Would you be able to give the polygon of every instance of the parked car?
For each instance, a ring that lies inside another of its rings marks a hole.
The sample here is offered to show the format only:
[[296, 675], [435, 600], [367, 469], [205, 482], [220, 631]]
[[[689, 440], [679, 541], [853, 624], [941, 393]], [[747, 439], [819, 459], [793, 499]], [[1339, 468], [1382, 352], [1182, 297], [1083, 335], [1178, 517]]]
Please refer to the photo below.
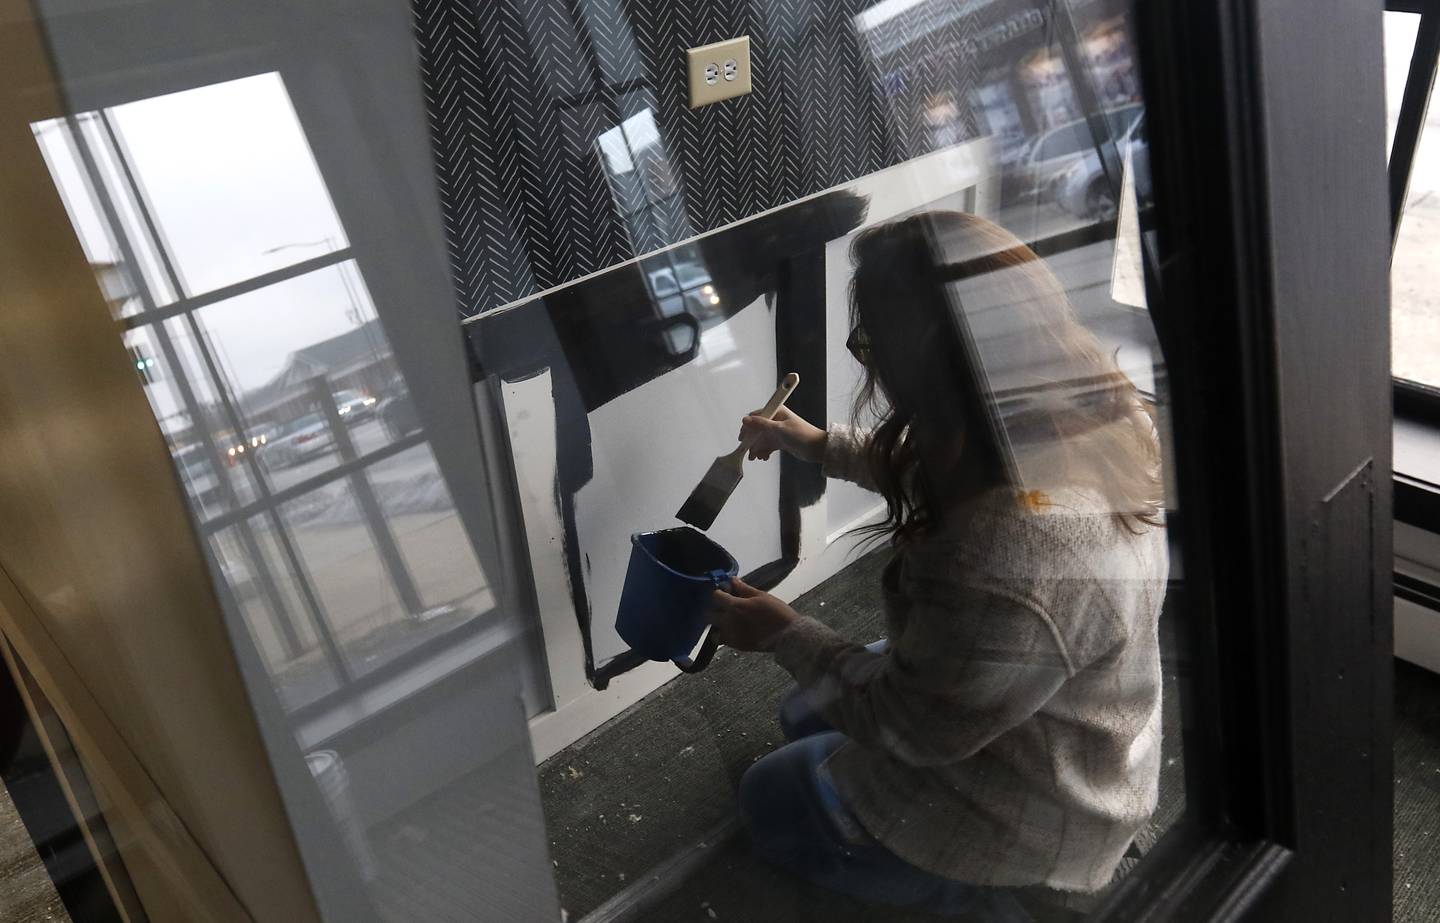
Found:
[[[1106, 177], [1098, 154], [1092, 151], [1083, 158], [1072, 165], [1055, 185], [1054, 200], [1064, 210], [1079, 217], [1100, 221], [1113, 221], [1118, 213], [1116, 192], [1110, 180]], [[1143, 201], [1149, 197], [1149, 181], [1148, 146], [1145, 135], [1145, 119], [1139, 118], [1116, 144], [1122, 159], [1128, 149], [1138, 196]]]
[[689, 290], [700, 288], [711, 281], [711, 277], [703, 266], [689, 261], [677, 261], [671, 266], [665, 266], [648, 273], [655, 296], [662, 300]]
[[262, 424], [251, 429], [249, 441], [252, 450], [257, 450], [268, 445], [270, 441], [280, 435], [280, 427], [269, 424]]
[[677, 315], [686, 310], [700, 318], [715, 312], [721, 301], [712, 279], [705, 266], [689, 261], [677, 261], [670, 267], [663, 267], [648, 274], [661, 314], [667, 317]]
[[686, 260], [674, 262], [671, 267], [663, 267], [648, 274], [662, 321], [657, 327], [668, 351], [673, 355], [693, 353], [699, 343], [699, 329], [707, 319], [722, 316], [721, 297], [705, 266]]
[[221, 504], [221, 482], [211, 463], [203, 443], [173, 447], [173, 456], [185, 487], [202, 516], [207, 517], [219, 511]]
[[223, 454], [225, 463], [232, 468], [241, 462], [247, 449], [247, 441], [237, 436], [233, 431], [224, 430], [214, 434], [213, 439], [219, 451]]
[[378, 406], [378, 416], [385, 431], [391, 440], [396, 440], [421, 430], [421, 426], [415, 406], [406, 386], [401, 381], [397, 381], [390, 395], [383, 399]]
[[[1059, 125], [1040, 135], [1011, 168], [1006, 184], [1018, 198], [1048, 198], [1053, 195], [1055, 183], [1075, 163], [1095, 151], [1094, 139], [1087, 121], [1080, 119]], [[1143, 106], [1138, 103], [1107, 110], [1106, 115], [1113, 137], [1126, 135], [1143, 111]]]
[[377, 398], [363, 394], [354, 390], [343, 390], [334, 394], [334, 398], [338, 412], [350, 425], [365, 420], [374, 418], [376, 412]]
[[271, 465], [277, 468], [293, 465], [333, 450], [335, 443], [334, 436], [324, 415], [320, 413], [312, 413], [298, 419], [285, 428], [282, 434], [267, 445], [265, 455]]
[[257, 452], [278, 435], [278, 428], [271, 425], [263, 425], [253, 429], [243, 438], [237, 437], [232, 431], [226, 431], [216, 434], [215, 439], [216, 443], [225, 454], [225, 462], [232, 467], [239, 463], [247, 452]]

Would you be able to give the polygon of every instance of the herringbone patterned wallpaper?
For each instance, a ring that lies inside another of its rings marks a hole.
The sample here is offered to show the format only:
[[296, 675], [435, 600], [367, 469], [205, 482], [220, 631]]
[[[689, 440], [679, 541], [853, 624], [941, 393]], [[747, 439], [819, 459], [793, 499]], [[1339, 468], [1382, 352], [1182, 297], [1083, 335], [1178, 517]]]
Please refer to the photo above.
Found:
[[[960, 0], [923, 0], [880, 24], [860, 28], [856, 15], [875, 6], [872, 0], [412, 0], [454, 272], [462, 316], [476, 314], [927, 152], [940, 143], [926, 119], [932, 101], [949, 99], [961, 114], [944, 141], [975, 133], [968, 105], [975, 85], [974, 54], [962, 53], [975, 39], [975, 4]], [[684, 49], [738, 35], [751, 35], [754, 90], [750, 96], [691, 111], [687, 104]]]

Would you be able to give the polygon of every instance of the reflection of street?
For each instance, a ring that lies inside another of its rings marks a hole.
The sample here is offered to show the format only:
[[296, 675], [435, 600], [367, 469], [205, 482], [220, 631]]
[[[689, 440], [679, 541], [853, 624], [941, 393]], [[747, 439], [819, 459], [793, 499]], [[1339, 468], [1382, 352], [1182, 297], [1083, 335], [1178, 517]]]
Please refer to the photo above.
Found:
[[[353, 476], [325, 479], [342, 460], [335, 447], [304, 463], [269, 470], [270, 491], [281, 491], [317, 478], [324, 483], [277, 507], [303, 574], [283, 565], [279, 553], [263, 552], [266, 560], [253, 564], [231, 529], [217, 534], [216, 549], [228, 582], [245, 612], [245, 619], [288, 707], [299, 707], [336, 690], [339, 680], [333, 665], [336, 654], [351, 677], [367, 674], [437, 636], [491, 610], [495, 602], [431, 450], [423, 443], [363, 467], [359, 474], [379, 508], [370, 516]], [[346, 430], [357, 452], [362, 457], [391, 443], [389, 435], [378, 421], [364, 421]], [[284, 545], [269, 516], [251, 517], [249, 525], [260, 547], [277, 551]], [[422, 597], [407, 601], [397, 590], [393, 566], [401, 566]], [[325, 638], [307, 615], [307, 597], [313, 597], [324, 613]], [[263, 581], [272, 579], [287, 611], [274, 612]], [[381, 545], [393, 543], [393, 552], [382, 552]], [[243, 469], [229, 469], [237, 481]], [[265, 449], [261, 448], [257, 456], [264, 466]]]
[[[331, 632], [349, 670], [356, 675], [367, 673], [422, 643], [492, 609], [495, 600], [475, 560], [458, 515], [453, 510], [390, 516], [386, 519], [417, 583], [424, 587], [432, 609], [423, 614], [405, 611], [379, 561], [364, 521], [329, 523], [321, 519], [291, 524], [291, 534], [305, 562], [311, 587], [323, 602]], [[272, 666], [275, 683], [284, 699], [293, 706], [313, 701], [335, 688], [335, 681], [318, 640], [308, 626], [299, 626], [307, 647], [299, 656], [288, 659], [265, 614], [257, 585], [240, 587], [241, 602], [258, 645]]]
[[[329, 472], [340, 463], [338, 449], [333, 442], [327, 450], [296, 464], [282, 465], [271, 462], [265, 447], [259, 448], [258, 457], [272, 494]], [[362, 457], [385, 446], [392, 441], [379, 421], [370, 420], [349, 427], [348, 432], [358, 456]], [[383, 476], [387, 480], [396, 480], [420, 475], [434, 466], [425, 459], [404, 452], [396, 459], [408, 459], [410, 464], [402, 465], [392, 462], [384, 470]], [[248, 503], [258, 498], [250, 483], [247, 471], [238, 464], [227, 469], [241, 502]]]
[[[1110, 349], [1117, 350], [1120, 367], [1142, 391], [1153, 392], [1152, 351], [1157, 349], [1151, 320], [1146, 312], [1115, 302], [1111, 295], [1111, 283], [1114, 266], [1115, 241], [1106, 240], [1046, 257], [1046, 263], [1064, 287], [1078, 318]], [[1002, 210], [995, 220], [1023, 240], [1033, 242], [1085, 226], [1089, 221], [1074, 216], [1052, 203], [1018, 203]], [[1159, 361], [1158, 351], [1153, 359]]]
[[[324, 473], [338, 464], [339, 460], [338, 450], [332, 446], [329, 450], [313, 458], [285, 467], [276, 467], [267, 463], [264, 449], [260, 450], [259, 458], [267, 471], [272, 491], [282, 490], [292, 485]], [[389, 440], [379, 422], [372, 420], [349, 427], [349, 433], [358, 455], [362, 456], [385, 445]]]
[[[294, 528], [294, 539], [302, 548], [314, 588], [324, 601], [330, 625], [352, 673], [363, 674], [495, 607], [495, 601], [478, 568], [458, 516], [451, 512], [397, 515], [388, 521], [419, 585], [440, 605], [428, 619], [404, 613], [390, 582], [374, 561], [374, 550], [364, 524], [303, 524]], [[317, 649], [275, 669], [275, 683], [291, 703], [314, 700], [334, 684], [321, 652]]]
[[1023, 241], [1032, 242], [1084, 226], [1090, 221], [1070, 214], [1051, 201], [1042, 200], [1012, 204], [990, 218], [1013, 233]]
[[[429, 446], [420, 440], [420, 422], [360, 269], [279, 74], [271, 72], [35, 124], [35, 135], [115, 316], [124, 320], [124, 341], [223, 581], [243, 609], [244, 623], [289, 708], [309, 704], [415, 650], [416, 646], [494, 609], [484, 572]], [[254, 158], [238, 139], [263, 139], [266, 157]]]

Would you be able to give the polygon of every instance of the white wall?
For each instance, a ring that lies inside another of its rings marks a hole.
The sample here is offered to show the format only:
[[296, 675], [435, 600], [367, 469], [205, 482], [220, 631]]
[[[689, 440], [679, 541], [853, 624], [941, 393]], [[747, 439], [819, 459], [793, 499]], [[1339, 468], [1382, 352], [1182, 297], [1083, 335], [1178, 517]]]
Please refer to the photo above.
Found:
[[[705, 330], [700, 358], [605, 405], [590, 415], [596, 476], [577, 497], [577, 517], [595, 633], [597, 662], [625, 649], [612, 627], [628, 559], [630, 532], [676, 526], [675, 513], [715, 456], [732, 450], [740, 416], [762, 403], [782, 370], [775, 369], [774, 319], [762, 298], [721, 325]], [[537, 759], [541, 761], [680, 674], [669, 663], [651, 663], [613, 681], [603, 693], [590, 688], [583, 677], [583, 651], [563, 558], [563, 531], [554, 490], [554, 418], [547, 374], [503, 386], [504, 413], [510, 433], [532, 572], [535, 582], [556, 709], [531, 721]], [[869, 198], [866, 227], [924, 207], [945, 206], [979, 210], [992, 207], [998, 191], [988, 172], [990, 143], [978, 141], [865, 176], [842, 188]], [[802, 512], [802, 562], [774, 591], [792, 600], [852, 561], [856, 542], [846, 531], [877, 513], [878, 497], [856, 486], [831, 481], [821, 502]], [[778, 461], [747, 464], [744, 480], [709, 534], [738, 558], [742, 571], [778, 558]], [[843, 346], [849, 331], [847, 295], [850, 271], [849, 236], [826, 246], [827, 406], [832, 420], [847, 421], [858, 368]]]

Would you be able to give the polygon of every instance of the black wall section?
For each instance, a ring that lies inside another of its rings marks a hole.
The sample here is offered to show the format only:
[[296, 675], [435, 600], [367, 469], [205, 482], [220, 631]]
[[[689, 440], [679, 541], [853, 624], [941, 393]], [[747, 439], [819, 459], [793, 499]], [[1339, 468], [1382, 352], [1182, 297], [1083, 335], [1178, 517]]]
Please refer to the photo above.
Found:
[[[516, 381], [547, 369], [565, 371], [572, 379], [585, 413], [689, 361], [692, 356], [670, 352], [663, 336], [673, 318], [663, 318], [643, 282], [645, 275], [670, 266], [663, 256], [624, 265], [466, 325], [467, 337], [481, 376], [494, 375]], [[823, 360], [825, 320], [823, 254], [825, 243], [843, 237], [861, 225], [868, 205], [862, 197], [846, 192], [835, 192], [800, 202], [696, 241], [698, 264], [704, 267], [719, 299], [718, 311], [728, 318], [779, 287], [779, 280], [794, 259], [803, 258], [820, 267], [803, 280], [810, 291], [796, 300], [808, 312], [803, 321], [811, 330], [804, 348], [816, 350], [816, 356], [779, 355], [780, 362]], [[811, 412], [814, 419], [824, 419], [823, 389], [807, 389], [795, 399], [821, 401]]]
[[[414, 12], [456, 285], [465, 317], [485, 311], [978, 134], [969, 106], [982, 51], [1017, 29], [1043, 29], [1043, 15], [1028, 3], [923, 2], [868, 28], [855, 17], [875, 5], [867, 0], [414, 0]], [[687, 99], [683, 49], [742, 34], [751, 35], [755, 91], [749, 96], [691, 111]], [[939, 133], [927, 119], [931, 100], [949, 100], [959, 114]]]
[[[804, 393], [798, 392], [790, 399], [790, 408], [807, 420], [825, 421], [827, 417], [827, 377], [825, 279], [825, 257], [823, 249], [816, 249], [788, 260], [782, 268], [777, 303], [776, 327], [778, 368], [783, 372], [796, 371], [807, 385]], [[801, 541], [800, 510], [817, 502], [825, 491], [825, 476], [820, 466], [781, 454], [780, 508], [783, 572], [773, 576], [767, 575], [766, 587], [775, 585], [798, 564]]]
[[[556, 409], [557, 496], [565, 538], [564, 552], [572, 602], [580, 624], [589, 679], [602, 690], [610, 679], [645, 661], [629, 654], [596, 664], [592, 644], [592, 612], [585, 590], [585, 566], [575, 521], [575, 495], [594, 475], [588, 412], [690, 361], [694, 354], [677, 354], [666, 348], [666, 325], [689, 314], [661, 319], [643, 280], [648, 273], [668, 265], [663, 255], [622, 266], [501, 312], [492, 313], [465, 326], [475, 379], [520, 380], [549, 370]], [[826, 306], [824, 296], [824, 247], [827, 242], [843, 237], [863, 223], [866, 201], [850, 193], [836, 192], [806, 200], [700, 239], [695, 246], [727, 317], [765, 296], [773, 296], [776, 319], [777, 369], [798, 371], [807, 385], [791, 402], [808, 419], [824, 420]], [[799, 509], [820, 499], [825, 478], [814, 465], [782, 465], [780, 500], [782, 557], [747, 574], [745, 579], [763, 588], [773, 587], [799, 563]]]

